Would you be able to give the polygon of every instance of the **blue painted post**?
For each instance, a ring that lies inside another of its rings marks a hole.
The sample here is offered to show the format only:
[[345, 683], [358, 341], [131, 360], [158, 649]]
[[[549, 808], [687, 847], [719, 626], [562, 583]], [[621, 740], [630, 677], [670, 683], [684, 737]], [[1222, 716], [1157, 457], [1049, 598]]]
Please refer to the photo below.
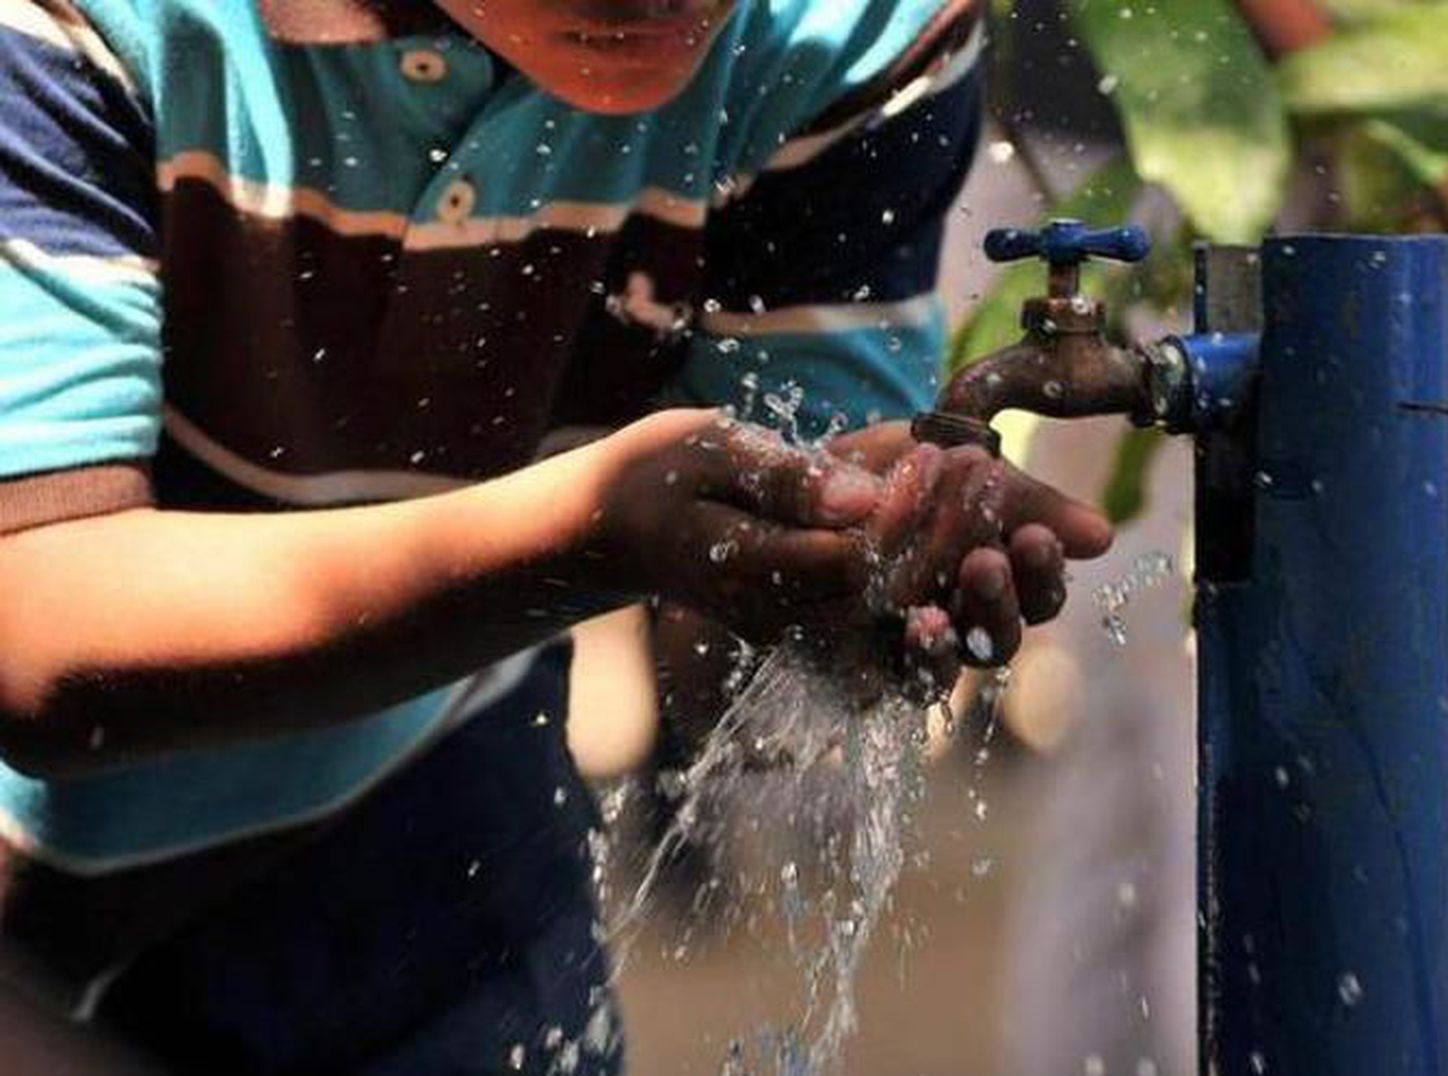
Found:
[[[1236, 456], [1220, 434], [1202, 443], [1198, 530], [1206, 549], [1199, 559], [1201, 964], [1203, 1072], [1225, 1076], [1448, 1076], [1448, 238], [1311, 237], [1271, 239], [1261, 250], [1263, 333], [1255, 425], [1238, 427]], [[1210, 301], [1199, 305], [1199, 332], [1248, 328], [1212, 322]], [[1227, 556], [1212, 535], [1229, 533]]]

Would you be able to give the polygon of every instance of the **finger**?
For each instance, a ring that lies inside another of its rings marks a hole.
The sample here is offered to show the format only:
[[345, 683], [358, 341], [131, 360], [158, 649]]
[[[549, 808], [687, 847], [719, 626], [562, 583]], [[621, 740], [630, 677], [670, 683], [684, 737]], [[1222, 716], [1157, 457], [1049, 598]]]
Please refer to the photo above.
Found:
[[953, 612], [956, 629], [964, 644], [960, 653], [967, 665], [992, 666], [1005, 664], [1017, 652], [1021, 639], [1021, 622], [1018, 602], [1011, 576], [1010, 563], [1005, 553], [995, 548], [978, 548], [966, 556], [960, 566]]
[[948, 614], [938, 606], [922, 606], [907, 610], [904, 631], [906, 680], [911, 689], [919, 689], [923, 701], [936, 701], [953, 687], [962, 672], [959, 651], [961, 641]]
[[1011, 535], [1009, 549], [1012, 572], [1022, 616], [1026, 624], [1035, 625], [1054, 619], [1062, 609], [1066, 598], [1064, 549], [1053, 532], [1042, 524], [1026, 524]]
[[921, 445], [911, 450], [892, 467], [885, 480], [885, 491], [867, 527], [867, 536], [875, 552], [884, 560], [891, 560], [904, 552], [919, 522], [930, 509], [930, 500], [940, 476], [944, 454], [940, 448], [932, 445]]
[[712, 446], [702, 442], [699, 447], [705, 457], [699, 493], [768, 519], [803, 527], [844, 527], [860, 522], [874, 510], [884, 487], [879, 478], [865, 469], [830, 454], [787, 444], [778, 434], [752, 424], [731, 422], [723, 430], [722, 451], [711, 451]]
[[1001, 502], [1002, 522], [1007, 533], [1031, 523], [1043, 524], [1053, 532], [1062, 544], [1064, 555], [1074, 559], [1088, 559], [1099, 556], [1109, 549], [1114, 536], [1111, 524], [1101, 512], [1013, 468], [1009, 468]]
[[935, 601], [949, 595], [957, 586], [957, 575], [962, 557], [976, 546], [999, 544], [999, 523], [993, 504], [997, 498], [992, 486], [1000, 481], [997, 464], [978, 449], [953, 449], [943, 454], [940, 475], [929, 499], [929, 511], [912, 537], [910, 553], [899, 566], [892, 578], [891, 598], [899, 608]]
[[828, 452], [877, 474], [883, 473], [918, 444], [910, 433], [910, 424], [904, 420], [879, 423], [832, 438], [826, 447]]

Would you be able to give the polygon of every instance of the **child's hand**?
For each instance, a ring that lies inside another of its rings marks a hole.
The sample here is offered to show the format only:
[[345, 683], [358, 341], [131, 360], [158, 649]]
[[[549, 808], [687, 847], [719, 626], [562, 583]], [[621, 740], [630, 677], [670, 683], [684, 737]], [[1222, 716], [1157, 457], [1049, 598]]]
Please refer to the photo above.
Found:
[[891, 423], [836, 440], [831, 450], [886, 475], [887, 491], [865, 530], [881, 561], [877, 599], [882, 608], [906, 617], [908, 641], [948, 666], [955, 657], [973, 665], [998, 665], [1010, 660], [1020, 645], [1023, 624], [1043, 623], [1058, 614], [1065, 599], [1065, 558], [1089, 558], [1103, 554], [1112, 541], [1112, 530], [1102, 514], [973, 447], [946, 450], [913, 442], [904, 423]]
[[754, 425], [731, 420], [714, 411], [676, 410], [654, 414], [597, 444], [607, 462], [596, 503], [600, 506], [583, 553], [593, 564], [584, 571], [593, 585], [661, 595], [717, 619], [749, 638], [771, 638], [790, 625], [842, 627], [867, 624], [874, 613], [867, 601], [872, 561], [861, 525], [876, 509], [886, 488], [883, 479], [830, 453], [788, 445], [779, 435]]
[[884, 616], [904, 618], [907, 641], [943, 670], [958, 659], [976, 665], [1002, 664], [1019, 648], [1022, 625], [1054, 618], [1065, 599], [1064, 559], [1100, 555], [1111, 543], [1111, 528], [1100, 514], [975, 448], [946, 449], [914, 443], [905, 424], [891, 424], [835, 441], [830, 452], [805, 450], [760, 427], [723, 418], [718, 412], [681, 410], [658, 413], [598, 443], [607, 461], [595, 503], [600, 506], [585, 547], [586, 575], [595, 586], [661, 595], [719, 620], [749, 638], [771, 638], [790, 625], [837, 631], [866, 626]]

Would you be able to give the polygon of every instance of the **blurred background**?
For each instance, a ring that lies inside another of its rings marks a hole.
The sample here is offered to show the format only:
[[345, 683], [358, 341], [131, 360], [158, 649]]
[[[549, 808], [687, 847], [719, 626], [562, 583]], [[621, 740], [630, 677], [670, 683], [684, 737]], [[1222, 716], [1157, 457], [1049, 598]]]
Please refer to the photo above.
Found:
[[[1032, 634], [993, 715], [932, 731], [925, 796], [911, 812], [905, 870], [858, 976], [859, 1033], [844, 1048], [842, 1071], [860, 1076], [1158, 1076], [1195, 1071], [1193, 680], [1190, 632], [1191, 447], [1110, 419], [1057, 424], [1006, 415], [1007, 454], [1043, 479], [1103, 504], [1122, 528], [1109, 556], [1074, 570], [1072, 598], [1060, 622]], [[1096, 269], [1085, 288], [1108, 301], [1118, 334], [1184, 329], [1190, 324], [1192, 242], [1252, 242], [1268, 231], [1442, 232], [1448, 216], [1448, 5], [1434, 0], [998, 0], [990, 7], [990, 118], [973, 175], [952, 215], [940, 287], [957, 329], [953, 367], [1013, 340], [1021, 299], [1045, 289], [1040, 265], [991, 266], [979, 251], [985, 230], [1069, 214], [1102, 226], [1132, 218], [1152, 229], [1156, 253], [1142, 267]], [[621, 980], [633, 1073], [742, 1075], [729, 1046], [791, 1022], [804, 1006], [802, 975], [791, 953], [777, 886], [731, 885], [729, 921], [688, 910], [701, 879], [769, 876], [784, 855], [766, 839], [731, 843], [721, 865], [684, 853], [666, 869], [660, 901], [635, 942]], [[659, 732], [642, 615], [627, 612], [581, 629], [571, 742], [585, 770], [606, 792], [628, 774], [650, 773]], [[626, 894], [659, 826], [636, 802], [615, 824], [612, 889]], [[1111, 636], [1093, 594], [1128, 583], [1124, 644]], [[733, 822], [768, 837], [784, 824], [744, 805]], [[1170, 557], [1172, 572], [1146, 580], [1139, 566]]]

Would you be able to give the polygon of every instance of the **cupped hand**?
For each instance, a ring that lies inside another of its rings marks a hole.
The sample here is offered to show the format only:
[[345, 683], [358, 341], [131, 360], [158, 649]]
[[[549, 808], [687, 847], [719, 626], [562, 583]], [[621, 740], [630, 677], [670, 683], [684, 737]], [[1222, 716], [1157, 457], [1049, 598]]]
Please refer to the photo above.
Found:
[[880, 504], [886, 483], [867, 469], [829, 453], [788, 444], [778, 434], [714, 411], [672, 410], [651, 415], [598, 443], [607, 463], [596, 494], [597, 509], [584, 554], [594, 565], [592, 580], [607, 588], [660, 595], [720, 620], [744, 636], [758, 640], [772, 638], [796, 624], [846, 626], [866, 623], [872, 612], [865, 602], [872, 562], [862, 525]]
[[772, 431], [710, 411], [676, 410], [657, 413], [599, 442], [606, 459], [595, 500], [598, 506], [584, 556], [594, 564], [594, 583], [616, 590], [657, 594], [721, 621], [745, 637], [768, 641], [790, 626], [846, 632], [885, 619], [904, 620], [906, 641], [945, 678], [958, 662], [986, 667], [1008, 662], [1020, 645], [1023, 625], [1040, 623], [1057, 616], [1065, 599], [1065, 560], [1098, 556], [1111, 545], [1112, 529], [1100, 513], [973, 447], [949, 449], [915, 443], [906, 423], [888, 423], [833, 440], [827, 452], [792, 445]]
[[914, 442], [905, 423], [888, 423], [835, 440], [831, 452], [884, 476], [886, 490], [864, 529], [878, 563], [872, 598], [879, 610], [905, 618], [907, 642], [932, 660], [943, 677], [957, 661], [976, 666], [1000, 665], [1009, 660], [1020, 646], [1023, 625], [1044, 623], [1058, 615], [1066, 598], [1066, 560], [1098, 557], [1112, 544], [1111, 526], [1098, 511], [1038, 481], [976, 447], [946, 449]]

